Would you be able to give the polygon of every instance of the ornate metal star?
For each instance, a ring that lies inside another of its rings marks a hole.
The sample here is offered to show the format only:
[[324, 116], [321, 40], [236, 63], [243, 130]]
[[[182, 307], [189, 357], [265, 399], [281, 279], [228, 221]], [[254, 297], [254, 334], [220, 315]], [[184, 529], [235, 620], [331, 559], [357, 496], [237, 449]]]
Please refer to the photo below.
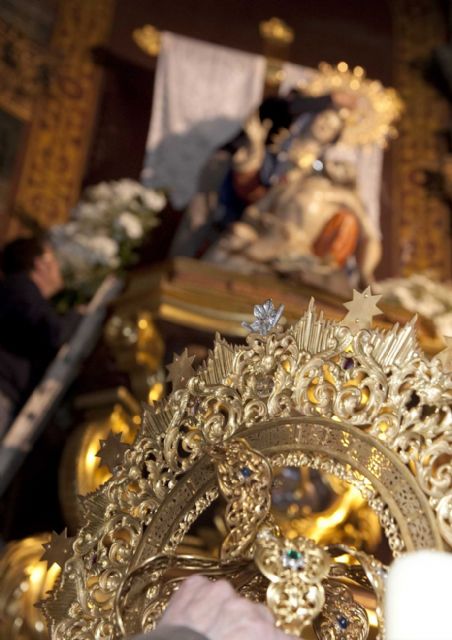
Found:
[[99, 440], [100, 448], [96, 455], [101, 461], [100, 466], [107, 466], [112, 473], [116, 466], [121, 463], [125, 452], [130, 446], [125, 443], [121, 442], [122, 433], [115, 433], [111, 432], [106, 440]]
[[284, 305], [280, 305], [278, 309], [275, 308], [271, 299], [267, 299], [263, 304], [254, 306], [254, 310], [253, 312], [255, 319], [253, 323], [242, 322], [242, 326], [252, 332], [257, 333], [263, 336], [267, 335], [272, 330], [277, 326], [284, 310]]
[[42, 561], [47, 561], [49, 569], [55, 562], [63, 569], [66, 562], [73, 554], [73, 542], [76, 537], [67, 537], [67, 529], [64, 529], [59, 535], [54, 531], [52, 532], [50, 541], [42, 545], [45, 550], [40, 559]]
[[362, 329], [371, 327], [373, 317], [382, 313], [377, 304], [382, 295], [372, 295], [370, 285], [361, 293], [353, 289], [353, 300], [343, 304], [348, 311], [341, 323], [347, 326], [355, 333]]
[[452, 372], [452, 337], [448, 336], [442, 336], [447, 346], [437, 354], [437, 357], [443, 365], [443, 369], [446, 374]]
[[195, 356], [189, 356], [186, 348], [181, 355], [174, 354], [173, 362], [167, 366], [168, 373], [167, 380], [171, 382], [173, 391], [184, 387], [187, 382], [195, 373], [195, 371], [192, 365], [195, 358]]

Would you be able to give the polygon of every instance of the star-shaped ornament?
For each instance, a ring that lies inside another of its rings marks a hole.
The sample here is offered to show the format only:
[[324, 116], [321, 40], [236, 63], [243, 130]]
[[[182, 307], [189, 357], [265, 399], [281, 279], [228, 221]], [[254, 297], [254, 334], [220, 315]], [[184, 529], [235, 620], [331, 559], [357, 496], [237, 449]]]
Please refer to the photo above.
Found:
[[63, 569], [67, 560], [72, 557], [74, 553], [73, 548], [73, 543], [76, 537], [67, 537], [67, 529], [63, 529], [65, 530], [59, 534], [54, 531], [52, 532], [50, 541], [42, 545], [45, 550], [40, 559], [42, 561], [47, 561], [49, 569], [55, 562]]
[[196, 356], [189, 356], [186, 348], [183, 353], [179, 355], [175, 354], [173, 362], [167, 366], [168, 374], [167, 380], [171, 382], [173, 391], [183, 388], [191, 377], [196, 373], [193, 367], [193, 362]]
[[382, 295], [372, 295], [370, 285], [361, 293], [353, 289], [353, 300], [344, 304], [348, 312], [342, 321], [343, 325], [347, 326], [355, 333], [362, 329], [370, 328], [373, 317], [382, 313], [377, 304]]
[[96, 455], [101, 461], [99, 466], [107, 466], [112, 474], [115, 467], [121, 463], [124, 456], [125, 451], [129, 449], [129, 445], [125, 443], [121, 442], [122, 433], [115, 433], [111, 432], [106, 440], [99, 440], [100, 448]]
[[443, 367], [445, 373], [452, 373], [452, 337], [448, 336], [442, 336], [447, 346], [437, 354], [437, 357], [441, 363]]
[[242, 326], [251, 332], [260, 334], [260, 335], [265, 336], [277, 326], [280, 320], [285, 307], [282, 305], [277, 309], [275, 308], [271, 299], [267, 299], [263, 304], [254, 306], [253, 314], [255, 319], [253, 323], [242, 322]]

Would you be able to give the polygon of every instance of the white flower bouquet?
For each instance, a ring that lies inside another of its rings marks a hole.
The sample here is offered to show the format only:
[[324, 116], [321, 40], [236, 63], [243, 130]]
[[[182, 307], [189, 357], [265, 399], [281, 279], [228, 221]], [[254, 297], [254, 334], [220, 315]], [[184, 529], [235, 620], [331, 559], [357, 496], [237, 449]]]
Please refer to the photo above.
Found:
[[164, 194], [148, 189], [132, 179], [123, 179], [118, 181], [104, 182], [86, 189], [67, 223], [53, 227], [50, 233], [50, 238], [60, 261], [67, 286], [73, 290], [83, 290], [86, 294], [110, 271], [126, 268], [132, 265], [137, 259], [137, 250], [147, 237], [150, 231], [160, 223], [158, 215], [167, 204]]

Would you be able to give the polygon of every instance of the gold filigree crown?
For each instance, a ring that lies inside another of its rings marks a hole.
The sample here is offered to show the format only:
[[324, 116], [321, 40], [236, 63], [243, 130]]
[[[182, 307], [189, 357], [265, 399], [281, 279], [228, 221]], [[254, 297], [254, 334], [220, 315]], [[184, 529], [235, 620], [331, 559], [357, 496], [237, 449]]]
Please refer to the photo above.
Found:
[[350, 93], [356, 97], [356, 106], [352, 111], [345, 110], [345, 127], [341, 137], [341, 141], [352, 146], [357, 145], [365, 145], [374, 143], [385, 148], [389, 139], [397, 136], [397, 131], [394, 124], [401, 116], [403, 109], [403, 103], [396, 90], [384, 87], [379, 81], [367, 79], [365, 70], [359, 66], [351, 68], [345, 61], [333, 66], [324, 62], [319, 65], [318, 71], [301, 82], [299, 86], [306, 95], [319, 96], [339, 91]]
[[[289, 466], [307, 467], [338, 477], [357, 487], [378, 516], [393, 555], [416, 549], [449, 547], [452, 543], [451, 377], [444, 368], [449, 353], [428, 360], [417, 343], [414, 322], [386, 331], [369, 328], [378, 297], [367, 292], [355, 295], [342, 322], [332, 322], [317, 314], [313, 301], [296, 325], [284, 327], [281, 320], [282, 308], [276, 310], [270, 300], [256, 308], [245, 345], [232, 346], [218, 336], [205, 364], [195, 373], [187, 354], [176, 359], [172, 372], [173, 392], [160, 405], [147, 408], [137, 441], [124, 452], [110, 479], [92, 494], [82, 498], [86, 521], [72, 544], [57, 585], [43, 604], [53, 640], [118, 638], [154, 627], [179, 580], [194, 572], [229, 579], [241, 593], [256, 600], [266, 599], [280, 627], [300, 636], [309, 624], [319, 639], [343, 638], [362, 640], [369, 634], [369, 618], [356, 593], [363, 592], [374, 595], [376, 621], [382, 638], [381, 598], [384, 591], [385, 567], [369, 555], [345, 545], [324, 547], [302, 536], [288, 541], [277, 527], [271, 512], [274, 471]], [[226, 502], [226, 532], [218, 558], [187, 556], [177, 552], [188, 531], [220, 494]]]

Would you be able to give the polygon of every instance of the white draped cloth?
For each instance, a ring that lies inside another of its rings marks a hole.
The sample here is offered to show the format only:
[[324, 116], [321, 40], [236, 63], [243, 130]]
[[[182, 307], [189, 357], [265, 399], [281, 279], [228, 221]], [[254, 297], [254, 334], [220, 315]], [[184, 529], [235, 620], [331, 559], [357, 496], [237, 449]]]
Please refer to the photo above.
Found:
[[188, 38], [164, 31], [157, 66], [151, 121], [142, 180], [148, 186], [167, 189], [173, 206], [180, 208], [186, 206], [196, 191], [199, 174], [212, 152], [239, 132], [246, 117], [261, 102], [264, 84], [266, 62], [264, 57], [246, 53]]

